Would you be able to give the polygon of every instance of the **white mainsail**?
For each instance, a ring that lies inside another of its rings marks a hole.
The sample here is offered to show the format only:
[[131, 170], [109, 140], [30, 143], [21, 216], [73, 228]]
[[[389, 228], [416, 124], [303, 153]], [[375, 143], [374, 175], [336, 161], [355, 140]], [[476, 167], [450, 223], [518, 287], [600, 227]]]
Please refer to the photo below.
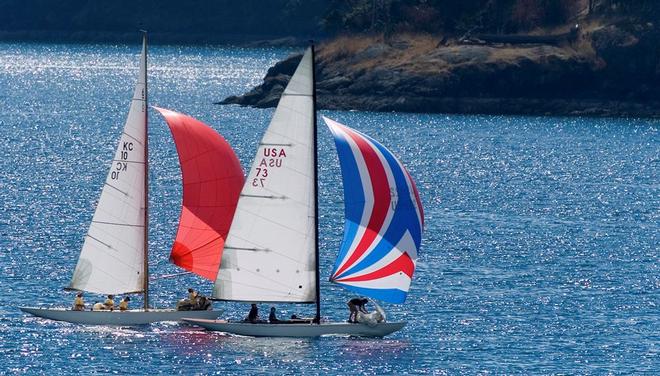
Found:
[[139, 76], [126, 122], [109, 172], [104, 185], [76, 267], [69, 288], [96, 293], [111, 294], [145, 291], [146, 257], [145, 241], [146, 213], [146, 157], [145, 153], [147, 132], [146, 127], [146, 37], [144, 38], [140, 61]]
[[288, 302], [311, 303], [316, 301], [316, 273], [315, 240], [316, 233], [315, 196], [313, 72], [312, 51], [308, 49], [282, 95], [271, 122], [262, 139], [240, 197], [234, 218], [227, 238], [219, 272], [214, 288], [214, 297], [223, 300], [258, 302]]

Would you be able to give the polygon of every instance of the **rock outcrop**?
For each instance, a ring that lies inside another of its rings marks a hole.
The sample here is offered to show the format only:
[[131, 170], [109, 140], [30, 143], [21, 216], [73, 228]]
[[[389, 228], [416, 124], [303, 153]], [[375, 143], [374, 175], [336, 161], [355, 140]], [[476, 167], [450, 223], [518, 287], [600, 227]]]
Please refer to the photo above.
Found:
[[[320, 45], [317, 55], [317, 95], [319, 108], [374, 111], [521, 114], [660, 116], [660, 36], [654, 25], [595, 25], [583, 30], [577, 42], [565, 45], [499, 45], [444, 43], [429, 35], [407, 35], [388, 38], [363, 36], [345, 36]], [[244, 95], [229, 97], [219, 103], [274, 107], [302, 55], [293, 55], [270, 68], [262, 84]]]

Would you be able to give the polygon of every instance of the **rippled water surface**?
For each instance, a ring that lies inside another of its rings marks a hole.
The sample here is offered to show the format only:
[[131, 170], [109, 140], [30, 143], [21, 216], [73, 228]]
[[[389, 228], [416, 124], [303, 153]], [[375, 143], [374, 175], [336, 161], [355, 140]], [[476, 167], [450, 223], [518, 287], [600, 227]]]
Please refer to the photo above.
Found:
[[[365, 132], [382, 141], [400, 156], [417, 182], [426, 214], [426, 230], [411, 293], [405, 306], [386, 305], [390, 317], [410, 322], [404, 330], [383, 340], [328, 337], [313, 339], [252, 339], [204, 332], [192, 327], [164, 323], [134, 328], [86, 327], [28, 317], [17, 310], [19, 304], [70, 305], [72, 294], [61, 289], [68, 284], [127, 111], [137, 73], [139, 45], [0, 44], [0, 133], [3, 157], [0, 172], [0, 287], [4, 295], [0, 302], [0, 373], [108, 372], [133, 373], [280, 373], [451, 374], [656, 373], [660, 367], [660, 156], [659, 121], [653, 120], [437, 115], [322, 111], [327, 115]], [[273, 110], [212, 105], [212, 101], [244, 92], [259, 82], [268, 68], [290, 50], [165, 46], [152, 46], [150, 58], [150, 103], [188, 113], [212, 125], [234, 146], [246, 169]], [[180, 174], [173, 143], [161, 117], [150, 111], [151, 158], [151, 273], [156, 276], [179, 272], [167, 262], [181, 201]], [[344, 303], [351, 294], [326, 282], [343, 231], [340, 174], [329, 130], [319, 127], [322, 302], [324, 317], [343, 321], [347, 315]], [[192, 276], [152, 280], [152, 304], [171, 307], [190, 285], [210, 294], [212, 284]], [[244, 304], [216, 303], [226, 317], [240, 318], [248, 311]], [[281, 306], [280, 315], [312, 313], [312, 306]]]

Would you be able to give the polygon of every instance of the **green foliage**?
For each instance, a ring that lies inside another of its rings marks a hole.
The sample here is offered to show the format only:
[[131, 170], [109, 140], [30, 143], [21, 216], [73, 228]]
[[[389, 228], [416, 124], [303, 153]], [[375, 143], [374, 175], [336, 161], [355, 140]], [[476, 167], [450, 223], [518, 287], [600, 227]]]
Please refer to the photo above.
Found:
[[[323, 24], [326, 30], [332, 33], [339, 32], [375, 32], [388, 34], [392, 32], [409, 31], [454, 34], [462, 34], [466, 32], [512, 33], [543, 27], [563, 25], [581, 15], [585, 14], [590, 3], [589, 0], [331, 0], [328, 12], [323, 16]], [[659, 15], [660, 0], [591, 0], [591, 4], [595, 13], [610, 13], [632, 15], [650, 19]]]
[[[559, 14], [560, 2], [569, 0], [400, 0], [332, 0], [328, 13], [324, 16], [324, 24], [328, 31], [367, 32], [379, 32], [418, 31], [436, 33], [463, 33], [467, 31], [492, 31], [531, 26], [541, 23], [551, 23], [563, 21]], [[513, 10], [518, 10], [518, 20], [512, 20]], [[527, 10], [533, 12], [529, 15], [522, 16]]]
[[0, 0], [0, 31], [17, 31], [100, 32], [125, 33], [144, 28], [156, 33], [183, 35], [220, 36], [246, 36], [278, 37], [285, 36], [316, 37], [326, 33], [360, 32], [389, 34], [401, 32], [421, 32], [462, 35], [468, 32], [493, 33], [516, 33], [540, 27], [563, 25], [587, 11], [595, 15], [625, 15], [653, 21], [660, 19], [660, 0], [188, 0], [184, 1], [166, 0], [62, 0], [55, 2], [51, 0]]

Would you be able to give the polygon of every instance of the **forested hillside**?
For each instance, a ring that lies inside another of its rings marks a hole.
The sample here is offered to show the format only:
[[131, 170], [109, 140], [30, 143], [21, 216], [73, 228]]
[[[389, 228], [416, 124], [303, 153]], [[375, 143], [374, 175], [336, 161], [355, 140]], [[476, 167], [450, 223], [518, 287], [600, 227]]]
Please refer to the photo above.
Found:
[[421, 32], [455, 34], [464, 34], [469, 32], [504, 33], [514, 33], [528, 31], [536, 28], [551, 27], [562, 25], [588, 15], [615, 16], [634, 16], [650, 20], [660, 20], [660, 1], [656, 0], [332, 0], [323, 19], [324, 26], [327, 31], [342, 32], [382, 32], [388, 34], [404, 32]]
[[324, 33], [318, 27], [328, 4], [326, 0], [190, 0], [183, 1], [159, 0], [0, 0], [0, 37], [19, 39], [81, 40], [114, 40], [139, 29], [147, 29], [156, 37], [154, 41], [210, 42], [241, 41], [294, 36], [307, 38], [320, 36]]
[[656, 0], [190, 0], [184, 1], [162, 0], [0, 0], [0, 37], [28, 39], [109, 39], [144, 28], [171, 41], [195, 42], [224, 41], [245, 41], [269, 38], [295, 37], [305, 40], [310, 38], [329, 37], [339, 34], [381, 33], [387, 36], [405, 32], [425, 33], [461, 36], [471, 33], [515, 33], [567, 24], [587, 15], [599, 15], [605, 17], [631, 16], [652, 21], [660, 20], [660, 1]]

